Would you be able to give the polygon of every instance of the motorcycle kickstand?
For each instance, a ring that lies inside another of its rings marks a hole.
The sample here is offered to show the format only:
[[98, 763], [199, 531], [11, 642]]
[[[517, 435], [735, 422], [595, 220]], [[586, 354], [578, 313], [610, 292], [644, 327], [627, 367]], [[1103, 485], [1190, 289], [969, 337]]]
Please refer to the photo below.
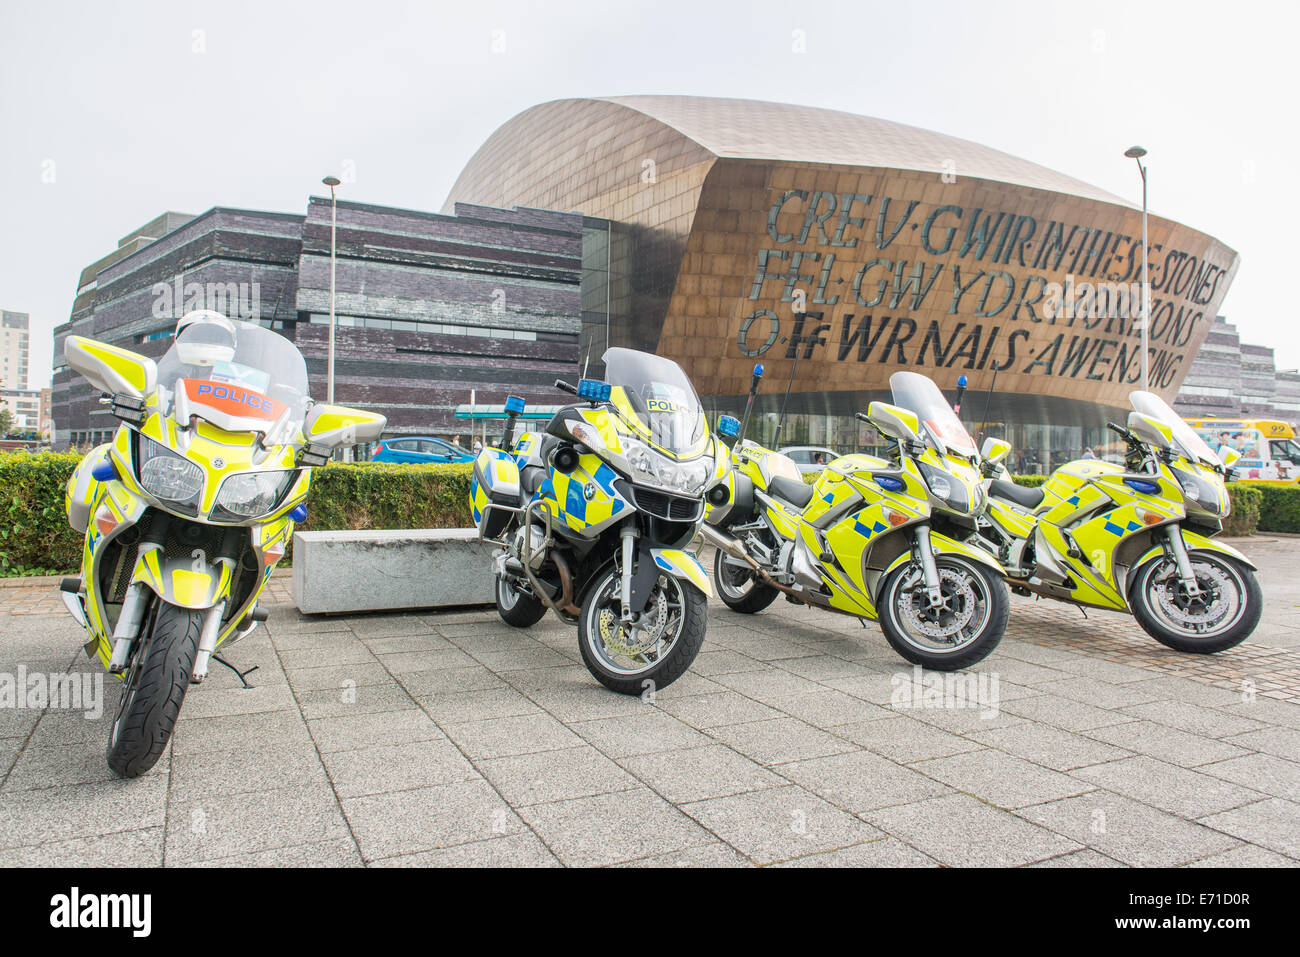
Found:
[[259, 669], [260, 666], [255, 665], [245, 671], [241, 672], [238, 668], [227, 661], [219, 655], [213, 654], [212, 659], [234, 672], [242, 683], [244, 689], [251, 689], [252, 687], [246, 680], [246, 675], [250, 674]]

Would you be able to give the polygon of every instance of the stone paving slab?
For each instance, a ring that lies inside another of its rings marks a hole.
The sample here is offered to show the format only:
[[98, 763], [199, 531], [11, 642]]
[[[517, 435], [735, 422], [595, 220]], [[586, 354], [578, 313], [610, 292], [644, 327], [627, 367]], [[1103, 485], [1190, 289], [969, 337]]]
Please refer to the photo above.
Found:
[[[917, 674], [890, 649], [876, 626], [779, 602], [758, 616], [742, 616], [712, 602], [708, 637], [694, 668], [677, 683], [644, 698], [615, 695], [597, 684], [580, 663], [575, 630], [549, 618], [527, 631], [505, 627], [491, 610], [303, 617], [289, 604], [284, 574], [272, 577], [269, 621], [228, 655], [241, 669], [256, 664], [248, 690], [221, 667], [189, 695], [172, 743], [151, 774], [131, 782], [114, 780], [102, 754], [121, 683], [105, 678], [100, 718], [44, 706], [0, 709], [0, 865], [227, 866], [1153, 866], [1297, 866], [1300, 848], [1300, 631], [1290, 620], [1300, 598], [1299, 538], [1263, 537], [1238, 544], [1259, 563], [1267, 603], [1257, 638], [1221, 656], [1177, 655], [1145, 636], [1128, 617], [1015, 598], [1007, 637], [970, 675], [998, 681], [992, 701], [939, 700], [935, 706], [898, 699]], [[0, 674], [29, 669], [94, 675], [50, 579], [0, 582]]]

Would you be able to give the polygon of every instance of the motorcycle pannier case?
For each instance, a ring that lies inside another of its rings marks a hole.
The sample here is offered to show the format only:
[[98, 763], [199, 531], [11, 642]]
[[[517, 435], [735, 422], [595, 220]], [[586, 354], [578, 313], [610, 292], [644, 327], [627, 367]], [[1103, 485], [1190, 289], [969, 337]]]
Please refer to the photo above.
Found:
[[474, 462], [471, 492], [473, 518], [483, 538], [497, 539], [507, 524], [511, 513], [503, 508], [494, 508], [490, 506], [502, 506], [513, 509], [520, 506], [520, 477], [518, 463], [508, 454], [495, 448], [485, 448]]

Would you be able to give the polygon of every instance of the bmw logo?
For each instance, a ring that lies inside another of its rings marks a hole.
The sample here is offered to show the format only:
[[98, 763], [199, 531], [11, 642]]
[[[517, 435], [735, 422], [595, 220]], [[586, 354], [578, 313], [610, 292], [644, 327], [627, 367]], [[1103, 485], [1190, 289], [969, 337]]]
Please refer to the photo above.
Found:
[[590, 501], [595, 497], [597, 489], [595, 483], [589, 481], [584, 488], [584, 493], [586, 501]]

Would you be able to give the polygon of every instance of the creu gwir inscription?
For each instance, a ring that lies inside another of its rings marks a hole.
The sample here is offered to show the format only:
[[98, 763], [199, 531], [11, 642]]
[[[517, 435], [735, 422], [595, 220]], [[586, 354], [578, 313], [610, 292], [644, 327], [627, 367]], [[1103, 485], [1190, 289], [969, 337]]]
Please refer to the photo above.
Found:
[[[791, 189], [780, 193], [767, 212], [767, 232], [772, 244], [758, 250], [746, 299], [792, 303], [792, 313], [782, 316], [770, 308], [755, 309], [741, 318], [734, 340], [742, 356], [761, 357], [780, 342], [785, 356], [969, 370], [1013, 370], [1027, 374], [1133, 384], [1140, 378], [1141, 237], [1059, 219], [1046, 220], [1005, 210], [949, 204], [927, 207], [918, 199]], [[1149, 243], [1150, 311], [1150, 379], [1153, 389], [1171, 386], [1187, 358], [1185, 350], [1232, 267], [1153, 240]], [[920, 250], [943, 261], [895, 256], [889, 251], [906, 232], [916, 231]], [[916, 319], [907, 313], [940, 310], [958, 320]], [[1043, 326], [1061, 326], [1055, 335]]]

